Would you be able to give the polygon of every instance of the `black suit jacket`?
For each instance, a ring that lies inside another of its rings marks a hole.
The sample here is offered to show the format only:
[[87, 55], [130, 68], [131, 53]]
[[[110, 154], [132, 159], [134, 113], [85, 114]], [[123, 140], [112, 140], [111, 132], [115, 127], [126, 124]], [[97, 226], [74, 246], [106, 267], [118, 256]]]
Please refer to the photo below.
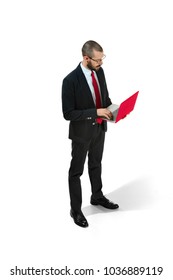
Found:
[[[74, 70], [63, 79], [62, 88], [62, 105], [64, 118], [67, 120], [70, 120], [69, 133], [69, 138], [73, 140], [82, 142], [86, 142], [90, 140], [93, 134], [95, 120], [97, 117], [97, 112], [90, 89], [87, 82], [80, 65], [80, 63], [75, 70]], [[96, 72], [101, 90], [102, 102], [102, 107], [105, 108], [112, 103], [109, 97], [104, 72], [102, 68], [101, 68]], [[106, 121], [103, 121], [102, 126], [104, 131], [108, 130], [107, 129], [107, 125]]]

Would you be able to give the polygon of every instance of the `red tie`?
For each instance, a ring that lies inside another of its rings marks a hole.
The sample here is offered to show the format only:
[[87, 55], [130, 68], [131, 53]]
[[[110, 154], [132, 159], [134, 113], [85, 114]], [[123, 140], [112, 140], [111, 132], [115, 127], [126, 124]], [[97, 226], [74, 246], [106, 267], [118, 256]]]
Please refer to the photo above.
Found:
[[[101, 108], [101, 101], [99, 89], [98, 84], [95, 77], [93, 70], [91, 74], [92, 78], [92, 82], [94, 89], [96, 101], [96, 108]], [[102, 123], [102, 119], [100, 118], [98, 118], [96, 119], [97, 123], [101, 124]]]

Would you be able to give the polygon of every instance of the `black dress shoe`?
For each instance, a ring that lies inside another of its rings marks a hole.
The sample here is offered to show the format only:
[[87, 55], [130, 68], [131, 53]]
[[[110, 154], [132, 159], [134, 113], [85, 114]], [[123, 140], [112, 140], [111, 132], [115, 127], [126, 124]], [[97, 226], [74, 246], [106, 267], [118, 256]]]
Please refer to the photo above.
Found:
[[119, 205], [114, 203], [110, 201], [105, 197], [104, 196], [102, 197], [97, 199], [91, 198], [91, 204], [94, 205], [100, 205], [108, 209], [118, 209], [119, 207]]
[[89, 226], [87, 221], [82, 212], [76, 212], [71, 209], [70, 214], [76, 224], [81, 227], [87, 227]]

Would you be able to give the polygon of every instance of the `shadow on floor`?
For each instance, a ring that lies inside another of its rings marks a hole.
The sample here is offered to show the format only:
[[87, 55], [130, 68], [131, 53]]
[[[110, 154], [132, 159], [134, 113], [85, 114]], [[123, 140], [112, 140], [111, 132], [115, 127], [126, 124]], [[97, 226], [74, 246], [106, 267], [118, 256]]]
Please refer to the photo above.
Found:
[[[107, 198], [114, 202], [119, 204], [120, 207], [118, 211], [126, 211], [139, 210], [148, 209], [152, 207], [153, 205], [157, 200], [157, 196], [154, 191], [153, 186], [152, 179], [147, 177], [142, 177], [137, 179], [136, 179], [126, 184], [112, 192], [105, 195]], [[94, 214], [111, 212], [117, 210], [112, 210], [106, 209], [100, 206], [96, 206], [88, 205], [90, 206], [83, 207], [83, 209], [82, 210], [85, 216], [94, 215]]]

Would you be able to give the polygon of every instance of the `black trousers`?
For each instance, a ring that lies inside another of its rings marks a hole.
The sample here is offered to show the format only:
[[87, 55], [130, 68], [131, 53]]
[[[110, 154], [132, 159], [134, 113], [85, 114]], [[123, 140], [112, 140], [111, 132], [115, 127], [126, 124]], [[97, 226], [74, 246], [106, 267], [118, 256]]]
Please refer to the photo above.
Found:
[[103, 131], [102, 126], [96, 123], [93, 131], [93, 135], [91, 139], [87, 143], [83, 143], [72, 141], [72, 156], [71, 163], [69, 171], [69, 188], [71, 208], [75, 211], [80, 211], [82, 204], [82, 195], [81, 182], [80, 178], [83, 173], [85, 161], [88, 154], [88, 170], [91, 186], [92, 198], [99, 198], [103, 196], [102, 189], [102, 183], [101, 176], [102, 166], [101, 164], [104, 146], [105, 135], [105, 131]]

